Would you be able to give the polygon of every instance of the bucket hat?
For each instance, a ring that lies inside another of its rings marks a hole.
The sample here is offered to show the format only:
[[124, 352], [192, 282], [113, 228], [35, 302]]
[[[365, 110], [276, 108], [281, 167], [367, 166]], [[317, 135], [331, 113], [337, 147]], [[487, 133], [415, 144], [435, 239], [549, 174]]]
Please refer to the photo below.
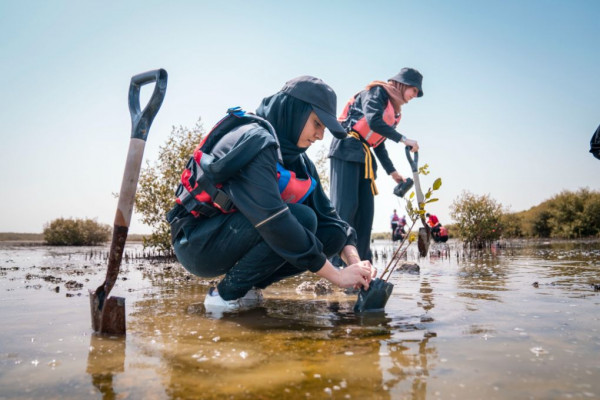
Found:
[[399, 73], [392, 77], [387, 80], [392, 80], [398, 82], [411, 86], [417, 87], [419, 91], [417, 97], [423, 97], [422, 82], [423, 77], [421, 73], [415, 69], [411, 68], [403, 68]]

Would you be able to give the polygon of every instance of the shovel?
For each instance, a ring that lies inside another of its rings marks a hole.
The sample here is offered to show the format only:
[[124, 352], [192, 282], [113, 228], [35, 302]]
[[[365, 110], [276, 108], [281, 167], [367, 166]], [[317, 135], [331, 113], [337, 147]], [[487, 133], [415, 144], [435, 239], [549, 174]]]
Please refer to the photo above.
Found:
[[[419, 178], [418, 167], [418, 152], [414, 152], [414, 160], [410, 151], [412, 148], [410, 145], [405, 147], [406, 156], [411, 167], [417, 200], [419, 205], [419, 210], [422, 210], [425, 200], [422, 191]], [[419, 216], [424, 227], [419, 228], [418, 237], [418, 247], [421, 258], [427, 256], [431, 238], [431, 231], [425, 220], [424, 214]]]
[[[159, 69], [142, 73], [132, 77], [129, 90], [129, 106], [132, 123], [132, 133], [118, 202], [108, 263], [107, 274], [105, 280], [95, 291], [89, 290], [92, 324], [93, 331], [97, 333], [124, 335], [126, 331], [125, 318], [125, 297], [108, 297], [117, 279], [130, 223], [145, 144], [151, 124], [159, 109], [165, 96], [167, 84], [167, 72], [163, 69]], [[152, 95], [144, 110], [140, 111], [139, 95], [141, 86], [152, 82], [156, 82]]]

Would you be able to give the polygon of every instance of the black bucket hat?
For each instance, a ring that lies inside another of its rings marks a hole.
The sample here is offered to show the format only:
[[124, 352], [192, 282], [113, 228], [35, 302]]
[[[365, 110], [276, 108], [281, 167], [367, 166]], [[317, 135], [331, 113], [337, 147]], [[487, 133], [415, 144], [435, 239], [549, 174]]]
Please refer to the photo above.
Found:
[[392, 77], [388, 79], [411, 86], [417, 87], [419, 91], [417, 97], [423, 97], [422, 83], [423, 77], [421, 73], [415, 69], [411, 68], [403, 68], [399, 73]]
[[337, 97], [332, 88], [320, 79], [312, 76], [301, 76], [287, 81], [281, 91], [291, 96], [310, 104], [317, 115], [323, 123], [336, 138], [341, 139], [346, 138], [347, 134], [344, 129], [338, 121], [336, 117]]

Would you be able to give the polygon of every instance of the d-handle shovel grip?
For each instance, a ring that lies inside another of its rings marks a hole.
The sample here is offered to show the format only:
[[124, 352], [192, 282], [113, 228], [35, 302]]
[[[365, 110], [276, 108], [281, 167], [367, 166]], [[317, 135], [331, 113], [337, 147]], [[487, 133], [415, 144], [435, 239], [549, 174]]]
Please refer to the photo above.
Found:
[[[157, 69], [139, 74], [132, 77], [129, 90], [129, 108], [131, 116], [132, 126], [131, 138], [146, 140], [153, 120], [161, 106], [166, 93], [167, 83], [167, 72], [163, 69]], [[152, 82], [156, 82], [151, 98], [142, 112], [139, 99], [141, 86]]]
[[418, 168], [418, 152], [414, 152], [414, 160], [412, 156], [411, 157], [411, 152], [412, 146], [406, 146], [405, 149], [406, 156], [413, 172], [417, 172]]

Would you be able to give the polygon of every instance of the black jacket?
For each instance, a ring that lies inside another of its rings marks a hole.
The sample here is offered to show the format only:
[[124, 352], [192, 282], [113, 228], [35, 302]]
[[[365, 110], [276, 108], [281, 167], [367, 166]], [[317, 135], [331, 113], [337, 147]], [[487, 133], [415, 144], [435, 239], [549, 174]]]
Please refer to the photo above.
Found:
[[[208, 165], [203, 165], [204, 172], [216, 183], [223, 183], [223, 189], [233, 202], [235, 208], [247, 218], [256, 228], [267, 244], [279, 255], [293, 265], [316, 272], [324, 265], [327, 256], [322, 252], [323, 246], [313, 233], [303, 227], [292, 214], [280, 195], [277, 180], [278, 145], [275, 139], [266, 129], [255, 123], [234, 129], [222, 138], [211, 151], [215, 161]], [[347, 223], [341, 220], [322, 188], [316, 168], [306, 155], [302, 153], [301, 158], [306, 171], [293, 171], [301, 176], [307, 173], [317, 181], [317, 187], [303, 203], [315, 211], [319, 226], [336, 226], [345, 233], [347, 238], [347, 245], [356, 245], [356, 233]], [[242, 154], [248, 152], [257, 154], [224, 182], [220, 173], [225, 165], [231, 165], [226, 156], [232, 154]], [[195, 229], [202, 229], [202, 220], [190, 220], [190, 223], [199, 224]]]
[[[395, 142], [399, 142], [403, 136], [392, 127], [383, 121], [383, 113], [388, 104], [389, 96], [383, 87], [379, 86], [375, 86], [369, 90], [364, 90], [357, 95], [354, 105], [349, 112], [349, 118], [342, 124], [348, 133], [354, 124], [364, 116], [370, 128], [381, 135]], [[351, 137], [343, 139], [333, 138], [328, 156], [352, 162], [364, 163], [365, 155], [363, 146], [359, 141]], [[382, 165], [386, 173], [390, 174], [396, 170], [390, 158], [383, 142], [373, 150], [378, 159]], [[376, 170], [376, 164], [372, 167]]]

